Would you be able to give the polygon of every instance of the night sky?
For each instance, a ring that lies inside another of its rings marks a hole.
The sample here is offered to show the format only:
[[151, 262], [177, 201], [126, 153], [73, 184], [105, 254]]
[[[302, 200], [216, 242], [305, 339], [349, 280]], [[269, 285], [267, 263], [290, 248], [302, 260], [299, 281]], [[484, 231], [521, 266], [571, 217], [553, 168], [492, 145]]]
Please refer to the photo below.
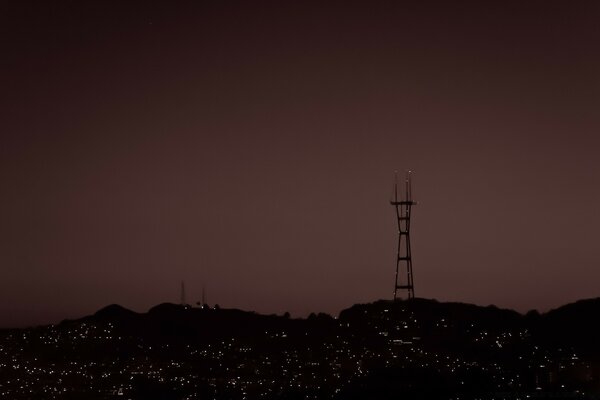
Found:
[[185, 280], [188, 303], [199, 301], [205, 284], [209, 304], [303, 317], [312, 311], [334, 313], [355, 303], [393, 297], [397, 235], [394, 210], [389, 204], [395, 170], [413, 169], [412, 246], [416, 296], [525, 310], [546, 310], [577, 299], [600, 296], [600, 2], [592, 1], [405, 2], [401, 1], [275, 1], [271, 2], [206, 0], [193, 2], [70, 1], [0, 3], [1, 142], [0, 149], [0, 326], [24, 326], [83, 316], [114, 302], [140, 312], [162, 302], [179, 302], [180, 281]]

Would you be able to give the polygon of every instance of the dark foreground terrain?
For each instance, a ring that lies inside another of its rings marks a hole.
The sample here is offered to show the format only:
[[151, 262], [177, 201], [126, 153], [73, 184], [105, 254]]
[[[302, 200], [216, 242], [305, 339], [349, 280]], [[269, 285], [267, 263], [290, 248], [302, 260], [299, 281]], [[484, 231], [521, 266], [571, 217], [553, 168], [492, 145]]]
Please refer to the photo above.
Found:
[[335, 318], [322, 314], [303, 319], [208, 307], [195, 308], [163, 303], [140, 315], [116, 305], [108, 306], [91, 316], [53, 326], [0, 331], [0, 399], [401, 399], [489, 399], [564, 398], [583, 399], [600, 398], [600, 299], [583, 300], [540, 315], [536, 311], [523, 315], [513, 311], [455, 303], [440, 303], [433, 300], [417, 299], [395, 302], [382, 301], [350, 307]]

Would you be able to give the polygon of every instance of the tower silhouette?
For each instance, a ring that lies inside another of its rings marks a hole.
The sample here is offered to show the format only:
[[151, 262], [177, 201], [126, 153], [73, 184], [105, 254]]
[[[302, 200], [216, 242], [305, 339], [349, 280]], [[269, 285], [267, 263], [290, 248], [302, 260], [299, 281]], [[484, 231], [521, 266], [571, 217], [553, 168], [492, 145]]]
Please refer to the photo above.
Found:
[[[398, 232], [398, 238], [396, 268], [394, 296], [394, 300], [398, 299], [398, 290], [406, 290], [408, 300], [414, 298], [414, 280], [412, 266], [410, 235], [410, 228], [411, 206], [418, 204], [412, 201], [411, 171], [406, 172], [404, 199], [399, 197], [399, 193], [397, 172], [395, 176], [393, 199], [389, 203], [394, 206], [396, 211]], [[406, 273], [406, 279], [404, 282], [401, 277], [402, 273], [402, 265]]]

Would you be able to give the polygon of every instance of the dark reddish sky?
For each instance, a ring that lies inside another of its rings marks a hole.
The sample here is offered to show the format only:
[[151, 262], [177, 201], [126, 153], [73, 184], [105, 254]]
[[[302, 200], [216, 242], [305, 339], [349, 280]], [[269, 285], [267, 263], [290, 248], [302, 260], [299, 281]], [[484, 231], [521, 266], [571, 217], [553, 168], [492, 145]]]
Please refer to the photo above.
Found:
[[393, 208], [388, 204], [394, 169], [414, 169], [413, 253], [417, 296], [515, 308], [545, 310], [576, 299], [599, 295], [600, 156], [600, 3], [593, 1], [438, 2], [259, 2], [207, 0], [173, 6], [117, 1], [55, 2], [3, 2], [0, 7], [2, 100], [0, 156], [0, 326], [20, 326], [81, 316], [113, 302], [142, 312], [156, 303], [179, 300], [179, 281], [185, 279], [190, 302], [200, 299], [202, 284], [206, 285], [210, 304], [302, 316], [314, 310], [335, 313], [351, 304], [392, 297], [396, 233]]

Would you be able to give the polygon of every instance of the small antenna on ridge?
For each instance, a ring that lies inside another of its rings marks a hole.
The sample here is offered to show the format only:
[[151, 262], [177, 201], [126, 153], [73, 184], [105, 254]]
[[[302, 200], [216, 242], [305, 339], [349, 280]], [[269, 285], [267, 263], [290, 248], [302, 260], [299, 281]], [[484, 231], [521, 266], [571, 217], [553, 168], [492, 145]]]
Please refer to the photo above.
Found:
[[181, 282], [180, 304], [184, 306], [186, 305], [185, 287], [185, 284], [183, 280]]

